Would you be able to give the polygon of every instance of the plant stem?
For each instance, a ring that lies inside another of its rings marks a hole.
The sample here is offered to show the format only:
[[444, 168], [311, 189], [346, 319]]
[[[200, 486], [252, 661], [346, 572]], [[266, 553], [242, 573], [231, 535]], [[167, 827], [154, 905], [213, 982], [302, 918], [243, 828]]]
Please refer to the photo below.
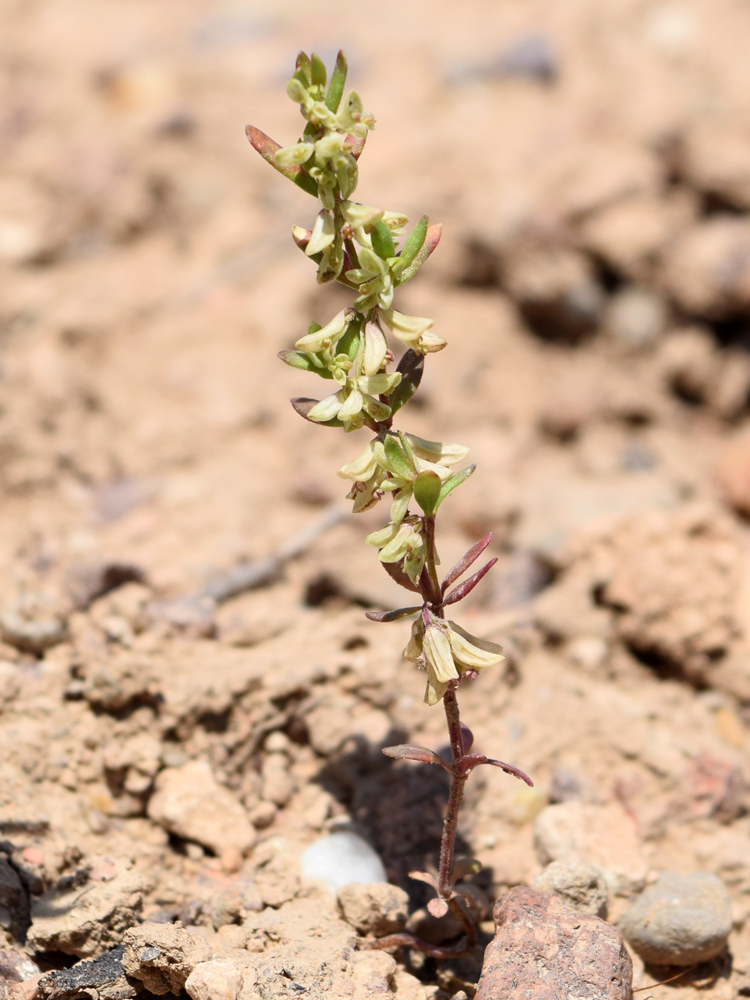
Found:
[[[453, 890], [453, 869], [458, 818], [466, 780], [469, 774], [460, 774], [454, 771], [451, 775], [451, 784], [448, 804], [444, 821], [441, 845], [438, 881], [438, 890], [441, 897], [448, 898]], [[443, 699], [451, 743], [452, 761], [454, 766], [463, 755], [463, 747], [458, 706], [455, 689], [452, 685], [446, 692]]]

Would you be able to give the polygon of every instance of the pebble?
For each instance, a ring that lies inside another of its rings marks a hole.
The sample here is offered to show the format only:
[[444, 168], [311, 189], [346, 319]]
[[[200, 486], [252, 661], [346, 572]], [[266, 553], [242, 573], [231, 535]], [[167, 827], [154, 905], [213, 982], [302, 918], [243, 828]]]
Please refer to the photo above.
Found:
[[572, 908], [581, 912], [593, 914], [606, 919], [609, 899], [606, 881], [601, 871], [595, 866], [579, 860], [553, 861], [533, 880], [533, 887], [542, 891], [555, 894]]
[[495, 936], [486, 951], [475, 1000], [496, 1000], [500, 998], [533, 998], [537, 1000], [567, 1000], [584, 997], [588, 1000], [631, 1000], [632, 963], [618, 929], [596, 916], [574, 911], [558, 897], [528, 887], [516, 886], [496, 902], [494, 909]]
[[631, 945], [647, 964], [687, 966], [712, 959], [722, 952], [732, 928], [732, 915], [729, 895], [723, 882], [717, 876], [703, 872], [687, 873], [663, 872], [653, 886], [646, 890], [628, 910], [622, 922], [623, 932]]
[[331, 834], [316, 841], [305, 850], [302, 856], [302, 874], [308, 878], [322, 880], [333, 894], [346, 885], [353, 882], [365, 884], [387, 882], [387, 876], [381, 859], [371, 846], [361, 837], [353, 832], [343, 831]]
[[242, 990], [243, 978], [241, 970], [231, 963], [224, 961], [208, 961], [197, 965], [188, 978], [185, 984], [185, 990], [192, 1000], [236, 1000]]

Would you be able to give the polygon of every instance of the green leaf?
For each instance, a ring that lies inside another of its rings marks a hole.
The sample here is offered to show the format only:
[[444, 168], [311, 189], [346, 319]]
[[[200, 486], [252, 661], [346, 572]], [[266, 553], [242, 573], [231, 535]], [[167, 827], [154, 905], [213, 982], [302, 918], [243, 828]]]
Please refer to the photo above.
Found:
[[297, 369], [313, 372], [326, 379], [332, 379], [333, 375], [327, 368], [320, 366], [313, 361], [313, 356], [308, 352], [286, 350], [278, 352], [278, 356], [285, 364]]
[[403, 480], [410, 481], [414, 475], [415, 469], [408, 460], [396, 438], [390, 435], [385, 437], [384, 446], [385, 455], [387, 459], [398, 478]]
[[359, 349], [361, 333], [361, 318], [357, 317], [349, 323], [346, 331], [339, 341], [336, 347], [336, 354], [346, 354], [350, 361], [354, 361]]
[[296, 61], [294, 78], [298, 79], [306, 89], [310, 84], [312, 75], [310, 59], [304, 51], [300, 51]]
[[411, 264], [406, 267], [397, 280], [397, 284], [400, 285], [411, 279], [425, 262], [438, 245], [442, 234], [442, 224], [435, 224], [428, 227], [424, 243], [417, 253]]
[[407, 267], [411, 265], [424, 244], [426, 238], [428, 227], [428, 216], [424, 215], [413, 228], [406, 240], [396, 263], [392, 269], [392, 273], [397, 277], [401, 276]]
[[421, 381], [424, 369], [424, 355], [419, 354], [411, 349], [408, 349], [400, 360], [396, 370], [402, 374], [401, 381], [388, 398], [388, 403], [394, 414], [409, 401], [416, 391]]
[[[306, 398], [295, 398], [290, 400], [292, 406], [297, 413], [305, 419], [309, 419], [307, 415], [310, 411], [319, 401], [314, 399]], [[325, 422], [317, 421], [309, 421], [319, 426], [324, 426], [340, 428], [345, 425], [337, 418]]]
[[425, 471], [416, 477], [413, 484], [413, 495], [423, 512], [428, 516], [434, 514], [439, 503], [442, 483], [437, 473], [430, 471]]
[[455, 473], [443, 482], [440, 491], [437, 507], [439, 507], [445, 499], [453, 490], [464, 482], [472, 475], [477, 466], [473, 464], [466, 468]]
[[388, 227], [384, 222], [380, 221], [375, 226], [371, 233], [372, 247], [375, 252], [381, 259], [385, 260], [395, 255], [395, 248], [392, 236]]
[[276, 170], [303, 190], [315, 197], [318, 193], [318, 184], [299, 166], [281, 166], [274, 161], [274, 154], [282, 147], [260, 130], [248, 124], [245, 131], [248, 139], [255, 150]]
[[348, 69], [347, 62], [343, 52], [339, 51], [325, 100], [326, 107], [334, 113], [338, 111], [339, 105], [344, 91]]
[[326, 84], [327, 76], [325, 65], [318, 55], [313, 53], [311, 57], [311, 80], [313, 85], [324, 88]]

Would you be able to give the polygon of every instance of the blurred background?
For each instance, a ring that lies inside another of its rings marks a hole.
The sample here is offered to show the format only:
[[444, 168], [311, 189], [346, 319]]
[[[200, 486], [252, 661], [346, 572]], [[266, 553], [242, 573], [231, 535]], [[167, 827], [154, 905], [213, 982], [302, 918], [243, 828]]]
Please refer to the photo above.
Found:
[[[421, 709], [422, 680], [397, 657], [405, 636], [360, 624], [362, 606], [389, 607], [402, 600], [362, 539], [386, 520], [385, 508], [337, 523], [270, 589], [197, 610], [154, 605], [193, 593], [241, 562], [272, 554], [347, 492], [334, 471], [367, 441], [302, 424], [286, 401], [319, 388], [275, 358], [316, 320], [324, 323], [349, 300], [341, 288], [316, 288], [313, 269], [291, 242], [292, 223], [310, 225], [316, 204], [264, 164], [244, 138], [250, 122], [286, 146], [298, 139], [302, 120], [284, 92], [299, 49], [318, 52], [331, 67], [339, 47], [349, 56], [350, 81], [378, 122], [360, 162], [360, 200], [444, 223], [441, 247], [396, 302], [405, 312], [430, 317], [449, 348], [429, 358], [422, 392], [403, 425], [426, 437], [468, 444], [479, 471], [444, 507], [442, 553], [445, 565], [489, 529], [500, 563], [461, 621], [508, 646], [509, 670], [468, 689], [466, 701], [480, 745], [535, 774], [537, 797], [517, 797], [515, 787], [477, 793], [466, 831], [491, 871], [483, 885], [490, 895], [531, 875], [548, 855], [533, 846], [536, 817], [568, 800], [620, 811], [600, 836], [627, 835], [624, 900], [654, 870], [675, 866], [717, 872], [731, 886], [738, 943], [750, 908], [747, 856], [750, 582], [747, 542], [750, 497], [750, 6], [742, 0], [485, 0], [352, 3], [3, 0], [0, 52], [0, 580], [5, 680], [43, 680], [67, 750], [48, 751], [32, 726], [26, 753], [49, 759], [45, 797], [66, 772], [58, 819], [69, 837], [142, 836], [153, 775], [175, 761], [162, 756], [132, 794], [111, 781], [94, 807], [78, 752], [83, 724], [103, 746], [107, 720], [78, 713], [81, 703], [120, 720], [149, 701], [127, 656], [140, 649], [163, 696], [190, 655], [194, 705], [165, 739], [182, 740], [188, 757], [208, 756], [250, 810], [259, 792], [257, 747], [230, 767], [216, 718], [235, 726], [231, 697], [209, 726], [196, 706], [209, 696], [200, 664], [236, 663], [260, 676], [291, 669], [300, 691], [318, 683], [318, 702], [283, 717], [298, 792], [350, 726], [375, 747], [394, 725], [441, 745], [441, 719]], [[293, 834], [303, 840], [339, 814], [358, 815], [396, 879], [434, 845], [434, 829], [404, 846], [377, 810], [383, 787], [353, 796], [350, 772]], [[256, 825], [277, 832], [313, 806], [268, 808]], [[750, 982], [736, 943], [734, 972], [722, 972], [727, 997]], [[107, 702], [94, 672], [103, 662], [126, 694]], [[34, 684], [18, 703], [19, 725], [40, 711]], [[26, 781], [20, 757], [5, 775], [9, 802]], [[172, 847], [157, 843], [145, 864], [163, 864]], [[114, 605], [101, 595], [122, 585], [129, 596]], [[87, 804], [68, 829], [71, 796]], [[20, 729], [6, 736], [12, 761]]]

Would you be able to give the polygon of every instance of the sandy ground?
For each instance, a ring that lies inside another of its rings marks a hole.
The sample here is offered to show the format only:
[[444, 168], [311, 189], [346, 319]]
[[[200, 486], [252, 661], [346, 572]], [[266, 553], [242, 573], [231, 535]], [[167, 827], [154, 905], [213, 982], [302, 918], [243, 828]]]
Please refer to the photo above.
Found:
[[[391, 880], [424, 904], [406, 872], [435, 862], [445, 786], [430, 769], [385, 760], [380, 747], [406, 739], [438, 749], [446, 743], [441, 711], [422, 705], [423, 678], [400, 658], [408, 626], [367, 623], [362, 610], [404, 603], [362, 539], [385, 521], [385, 509], [352, 518], [335, 473], [367, 440], [302, 424], [286, 400], [313, 391], [302, 373], [283, 367], [274, 355], [347, 302], [344, 290], [321, 288], [288, 234], [293, 223], [310, 224], [312, 201], [264, 165], [243, 136], [248, 121], [288, 145], [299, 136], [298, 113], [283, 91], [299, 48], [349, 56], [352, 82], [379, 122], [359, 166], [362, 200], [445, 223], [441, 248], [399, 300], [405, 312], [433, 317], [450, 347], [428, 360], [421, 405], [403, 416], [407, 430], [468, 445], [478, 472], [444, 509], [440, 550], [446, 566], [488, 529], [500, 564], [465, 606], [464, 626], [506, 645], [509, 663], [462, 689], [461, 708], [481, 750], [519, 765], [536, 780], [529, 793], [499, 772], [473, 778], [461, 827], [462, 847], [485, 865], [474, 881], [490, 902], [510, 886], [529, 883], [547, 860], [539, 845], [539, 819], [563, 800], [589, 810], [591, 858], [614, 874], [609, 918], [618, 923], [634, 895], [663, 870], [715, 872], [729, 887], [735, 923], [726, 953], [659, 991], [678, 1000], [750, 991], [749, 781], [750, 515], [750, 74], [745, 53], [750, 13], [741, 0], [380, 3], [375, 10], [332, 4], [5, 0], [0, 45], [0, 491], [0, 756], [0, 847], [26, 888], [2, 920], [12, 949], [25, 933], [43, 971], [111, 950], [139, 917], [184, 924], [258, 958], [304, 909], [307, 932], [338, 941], [344, 925], [323, 892], [299, 880], [301, 850], [331, 829], [356, 829], [379, 851]], [[74, 873], [97, 884], [135, 877], [125, 922], [99, 915], [105, 935], [60, 936], [42, 896]], [[446, 997], [476, 981], [481, 952], [452, 976], [429, 961], [375, 971], [397, 997]], [[325, 524], [311, 544], [258, 587], [215, 604], [195, 596], [237, 566], [277, 554], [298, 532]], [[160, 807], [168, 781], [196, 760], [219, 808], [196, 833]], [[208, 903], [229, 886], [242, 903], [217, 916]], [[660, 977], [635, 957], [636, 987]]]

